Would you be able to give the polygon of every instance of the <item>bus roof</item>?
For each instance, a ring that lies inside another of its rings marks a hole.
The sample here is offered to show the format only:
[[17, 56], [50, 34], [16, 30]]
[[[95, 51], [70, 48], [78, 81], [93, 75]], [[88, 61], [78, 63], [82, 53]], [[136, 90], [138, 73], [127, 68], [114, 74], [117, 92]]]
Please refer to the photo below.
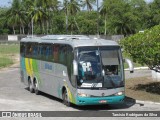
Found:
[[37, 37], [33, 36], [32, 38], [32, 36], [28, 37], [22, 39], [21, 42], [30, 42], [45, 43], [52, 43], [67, 44], [71, 45], [73, 47], [88, 46], [119, 46], [118, 43], [112, 40], [108, 40], [96, 38], [91, 38], [87, 36], [83, 35], [48, 35], [41, 37]]

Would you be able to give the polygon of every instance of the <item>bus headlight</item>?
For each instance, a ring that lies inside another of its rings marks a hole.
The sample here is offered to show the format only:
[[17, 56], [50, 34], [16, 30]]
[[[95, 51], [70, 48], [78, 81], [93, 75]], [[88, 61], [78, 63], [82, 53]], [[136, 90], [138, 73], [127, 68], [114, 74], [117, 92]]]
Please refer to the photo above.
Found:
[[83, 93], [82, 93], [78, 93], [78, 96], [83, 97], [88, 97], [91, 96]]
[[120, 91], [122, 92], [118, 92], [114, 95], [119, 96], [124, 95], [124, 91]]

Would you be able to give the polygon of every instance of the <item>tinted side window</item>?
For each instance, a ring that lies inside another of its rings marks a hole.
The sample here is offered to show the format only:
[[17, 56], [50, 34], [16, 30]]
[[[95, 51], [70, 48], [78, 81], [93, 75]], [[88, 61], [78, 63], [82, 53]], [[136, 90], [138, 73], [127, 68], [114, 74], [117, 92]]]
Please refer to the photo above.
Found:
[[21, 41], [20, 46], [20, 54], [23, 58], [25, 55], [25, 43], [22, 43]]
[[67, 45], [60, 45], [59, 54], [59, 63], [60, 63], [64, 65], [66, 65], [67, 61], [66, 62], [67, 52]]
[[46, 60], [49, 61], [53, 61], [53, 47], [50, 43], [50, 45], [47, 45], [46, 48]]
[[32, 57], [33, 50], [32, 45], [31, 43], [27, 43], [26, 46], [26, 57], [30, 57], [28, 58]]
[[53, 52], [54, 50], [53, 54], [54, 52], [54, 62], [59, 63], [59, 55], [60, 45], [56, 44], [55, 43], [53, 50], [54, 48]]
[[32, 53], [32, 57], [36, 59], [38, 58], [39, 50], [38, 44], [36, 43], [32, 45], [33, 52]]
[[44, 60], [45, 61], [53, 61], [53, 45], [51, 44], [40, 44], [39, 47], [39, 55], [40, 59]]
[[67, 63], [66, 61], [68, 73], [69, 80], [70, 80], [72, 85], [75, 87], [76, 85], [76, 79], [74, 75], [73, 74], [73, 63], [74, 55], [73, 48], [72, 47], [68, 45], [67, 48], [67, 56], [66, 57], [67, 61], [66, 59]]

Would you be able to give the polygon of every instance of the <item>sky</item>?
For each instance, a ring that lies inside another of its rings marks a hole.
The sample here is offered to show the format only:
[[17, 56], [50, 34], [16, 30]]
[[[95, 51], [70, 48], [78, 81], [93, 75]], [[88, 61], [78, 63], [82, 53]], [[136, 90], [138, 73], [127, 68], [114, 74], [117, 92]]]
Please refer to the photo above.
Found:
[[[0, 5], [1, 7], [10, 6], [12, 1], [13, 0], [0, 0]], [[150, 2], [154, 0], [145, 0], [146, 2]], [[58, 1], [62, 1], [64, 0], [60, 0]], [[100, 1], [102, 0], [98, 0]]]

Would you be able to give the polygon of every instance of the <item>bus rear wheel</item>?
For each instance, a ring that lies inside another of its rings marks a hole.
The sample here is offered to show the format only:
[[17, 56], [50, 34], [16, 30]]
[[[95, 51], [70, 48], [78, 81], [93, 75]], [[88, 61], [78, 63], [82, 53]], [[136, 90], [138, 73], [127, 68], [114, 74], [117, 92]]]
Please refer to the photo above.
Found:
[[39, 95], [40, 92], [38, 88], [38, 83], [36, 79], [34, 82], [34, 90], [36, 95]]
[[64, 90], [63, 95], [63, 104], [69, 107], [71, 105], [69, 101], [68, 96], [67, 90]]
[[28, 82], [29, 86], [29, 90], [32, 94], [34, 91], [33, 86], [30, 78]]

